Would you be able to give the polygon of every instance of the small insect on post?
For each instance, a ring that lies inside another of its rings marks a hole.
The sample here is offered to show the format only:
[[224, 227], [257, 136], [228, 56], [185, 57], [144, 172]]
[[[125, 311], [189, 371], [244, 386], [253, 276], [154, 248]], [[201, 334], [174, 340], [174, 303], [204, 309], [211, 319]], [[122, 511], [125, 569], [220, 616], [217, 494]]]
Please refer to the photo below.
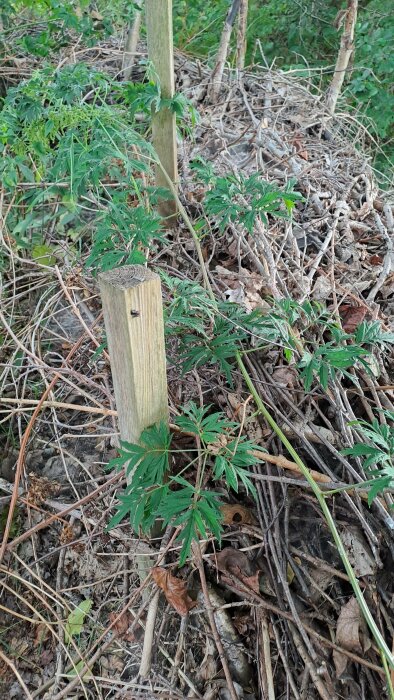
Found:
[[[173, 51], [172, 9], [172, 0], [145, 0], [146, 25], [148, 52], [148, 56], [160, 85], [162, 98], [171, 99], [174, 95], [175, 87]], [[178, 180], [177, 161], [176, 128], [175, 113], [166, 107], [152, 113], [152, 130], [153, 144], [162, 166], [175, 186]], [[176, 214], [176, 204], [175, 199], [160, 202], [159, 211], [163, 216], [170, 217]], [[168, 188], [168, 182], [159, 166], [156, 171], [156, 185]]]
[[143, 429], [161, 421], [168, 422], [168, 406], [161, 283], [158, 275], [140, 265], [130, 265], [99, 274], [99, 279], [111, 366], [120, 435], [121, 439], [133, 443], [138, 443]]

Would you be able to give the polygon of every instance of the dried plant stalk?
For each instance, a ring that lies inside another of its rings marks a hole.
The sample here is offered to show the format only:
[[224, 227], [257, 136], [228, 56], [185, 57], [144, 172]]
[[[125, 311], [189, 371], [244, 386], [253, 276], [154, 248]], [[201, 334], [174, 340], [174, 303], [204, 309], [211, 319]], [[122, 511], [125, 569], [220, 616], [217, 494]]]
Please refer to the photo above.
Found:
[[335, 113], [336, 106], [343, 84], [345, 76], [354, 47], [354, 34], [357, 17], [358, 4], [358, 0], [348, 0], [346, 12], [338, 17], [338, 26], [343, 22], [344, 27], [334, 73], [330, 86], [327, 93], [327, 98], [326, 102], [328, 110], [331, 115]]
[[224, 68], [227, 57], [229, 44], [234, 23], [240, 7], [240, 0], [233, 0], [227, 15], [224, 26], [214, 68], [211, 77], [208, 95], [209, 101], [213, 103], [217, 100], [220, 92]]

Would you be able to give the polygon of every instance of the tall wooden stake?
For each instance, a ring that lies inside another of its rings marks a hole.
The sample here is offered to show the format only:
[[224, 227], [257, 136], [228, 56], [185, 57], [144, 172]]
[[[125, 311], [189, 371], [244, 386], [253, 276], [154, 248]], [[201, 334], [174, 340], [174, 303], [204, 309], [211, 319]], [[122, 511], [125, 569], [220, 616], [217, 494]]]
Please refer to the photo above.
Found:
[[[172, 0], [145, 0], [146, 22], [148, 55], [160, 84], [162, 96], [166, 98], [173, 98], [175, 90], [173, 47], [172, 14]], [[178, 181], [177, 161], [176, 132], [175, 114], [167, 108], [152, 113], [152, 126], [153, 144], [162, 166], [174, 184]], [[160, 203], [159, 212], [164, 216], [170, 216], [176, 214], [176, 204], [173, 199]], [[169, 186], [160, 168], [156, 170], [156, 185], [164, 187]]]
[[99, 274], [99, 279], [111, 366], [121, 440], [137, 443], [143, 430], [151, 425], [161, 421], [168, 421], [168, 408], [164, 332], [161, 287], [159, 276], [142, 266], [130, 265]]

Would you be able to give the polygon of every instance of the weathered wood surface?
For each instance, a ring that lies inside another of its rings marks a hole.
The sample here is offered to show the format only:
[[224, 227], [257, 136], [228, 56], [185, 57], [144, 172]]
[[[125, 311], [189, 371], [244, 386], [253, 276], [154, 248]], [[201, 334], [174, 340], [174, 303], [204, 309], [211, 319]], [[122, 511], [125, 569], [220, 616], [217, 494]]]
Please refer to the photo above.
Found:
[[120, 434], [121, 439], [130, 442], [138, 442], [142, 431], [147, 427], [161, 421], [168, 421], [168, 406], [163, 316], [161, 286], [159, 276], [142, 266], [131, 265], [99, 274], [99, 279], [111, 366]]
[[[172, 0], [145, 0], [146, 26], [147, 34], [148, 56], [160, 83], [162, 96], [169, 99], [174, 96], [175, 88], [173, 49], [172, 11]], [[168, 107], [152, 113], [152, 130], [153, 144], [162, 166], [174, 184], [178, 182], [176, 132], [176, 122], [175, 115]], [[160, 213], [164, 216], [170, 216], [176, 213], [176, 204], [175, 200], [160, 202]], [[156, 171], [156, 185], [164, 187], [168, 187], [167, 181], [159, 166]]]

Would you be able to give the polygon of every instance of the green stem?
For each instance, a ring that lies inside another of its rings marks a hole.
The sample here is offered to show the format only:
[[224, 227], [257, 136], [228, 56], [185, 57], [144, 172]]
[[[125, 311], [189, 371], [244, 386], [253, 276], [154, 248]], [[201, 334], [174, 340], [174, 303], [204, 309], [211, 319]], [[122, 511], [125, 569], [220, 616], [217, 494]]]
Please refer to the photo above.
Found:
[[366, 602], [344, 547], [340, 536], [325, 499], [325, 495], [311, 475], [309, 470], [274, 419], [262, 401], [242, 360], [241, 354], [237, 351], [236, 359], [249, 390], [253, 397], [258, 408], [299, 467], [303, 475], [308, 482], [318, 501], [321, 509], [333, 538], [354, 592], [356, 598], [370, 630], [385, 660], [384, 666], [392, 700], [394, 700], [394, 694], [392, 690], [388, 664], [394, 669], [394, 657], [387, 645], [376, 623]]
[[365, 490], [369, 486], [376, 484], [376, 479], [370, 479], [372, 480], [367, 480], [363, 482], [347, 485], [341, 486], [337, 488], [330, 490], [324, 491], [324, 495], [327, 496], [336, 495], [334, 494], [358, 489]]
[[384, 654], [381, 649], [381, 655], [382, 661], [386, 676], [387, 684], [387, 688], [389, 695], [390, 699], [393, 700], [394, 696], [394, 691], [392, 679], [390, 671], [387, 662], [387, 660]]
[[159, 167], [167, 182], [169, 188], [176, 202], [179, 211], [193, 239], [195, 245], [204, 282], [204, 285], [211, 299], [216, 303], [216, 301], [208, 276], [199, 239], [187, 213], [180, 200], [176, 187], [167, 173], [159, 160], [156, 162]]

